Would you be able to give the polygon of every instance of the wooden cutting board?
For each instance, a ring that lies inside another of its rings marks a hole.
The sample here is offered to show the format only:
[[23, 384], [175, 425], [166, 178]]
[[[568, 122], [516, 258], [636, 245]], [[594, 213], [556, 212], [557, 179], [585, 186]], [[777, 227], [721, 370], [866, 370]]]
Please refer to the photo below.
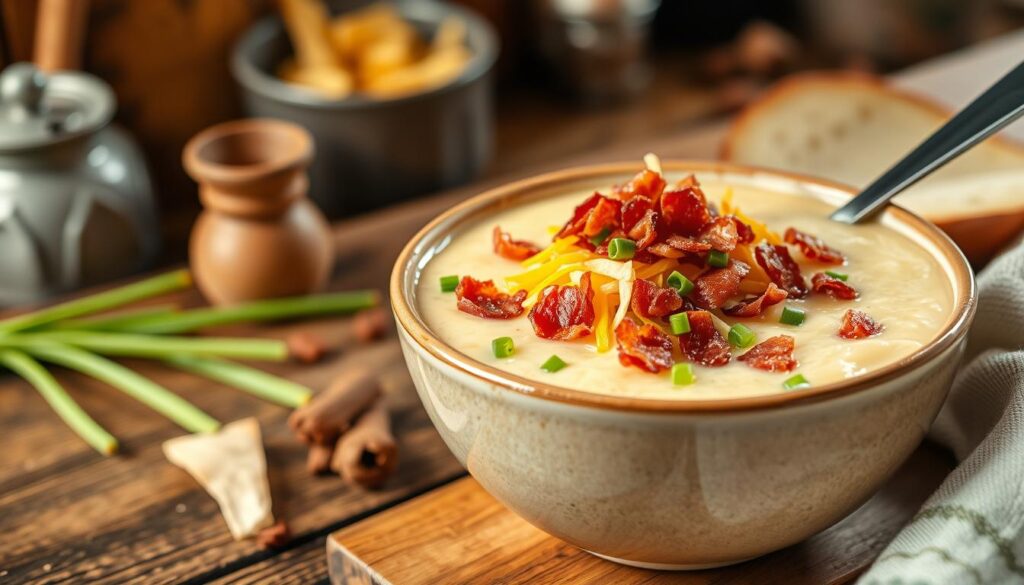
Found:
[[947, 474], [951, 463], [940, 449], [926, 443], [871, 500], [844, 520], [802, 543], [748, 562], [724, 568], [690, 572], [659, 572], [632, 568], [599, 559], [540, 531], [497, 502], [468, 476], [333, 533], [326, 543], [331, 583], [343, 585], [409, 585], [447, 583], [611, 583], [622, 584], [678, 583], [685, 585], [728, 585], [784, 583], [788, 585], [849, 583], [865, 570]]

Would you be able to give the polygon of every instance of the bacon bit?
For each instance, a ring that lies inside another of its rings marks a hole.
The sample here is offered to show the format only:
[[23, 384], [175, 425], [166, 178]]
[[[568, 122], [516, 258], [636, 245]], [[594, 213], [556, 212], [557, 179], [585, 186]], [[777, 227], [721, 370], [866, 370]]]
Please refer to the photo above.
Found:
[[755, 259], [773, 282], [788, 293], [791, 298], [802, 298], [808, 294], [809, 290], [805, 281], [801, 274], [799, 266], [791, 257], [786, 246], [772, 244], [765, 242], [755, 248]]
[[746, 299], [735, 305], [723, 309], [724, 313], [731, 316], [744, 318], [751, 317], [755, 317], [762, 314], [768, 307], [780, 303], [788, 297], [788, 293], [784, 290], [778, 287], [773, 283], [769, 283], [767, 289], [759, 296]]
[[784, 235], [785, 243], [797, 245], [806, 258], [828, 264], [844, 264], [846, 260], [842, 252], [830, 247], [818, 238], [790, 227], [786, 231]]
[[459, 310], [475, 316], [494, 319], [510, 319], [521, 315], [524, 310], [522, 304], [527, 296], [527, 290], [520, 290], [512, 295], [500, 292], [494, 284], [492, 280], [480, 281], [468, 276], [464, 276], [455, 290]]
[[588, 214], [582, 230], [583, 235], [589, 238], [597, 235], [607, 228], [613, 230], [619, 227], [619, 219], [621, 206], [621, 202], [608, 198], [602, 197]]
[[750, 367], [770, 372], [788, 372], [794, 370], [798, 364], [797, 360], [792, 356], [795, 346], [795, 341], [793, 337], [785, 335], [771, 337], [756, 345], [745, 353], [738, 357], [738, 360], [745, 362]]
[[513, 240], [510, 234], [501, 230], [499, 226], [495, 226], [492, 237], [493, 242], [493, 246], [495, 253], [507, 259], [520, 261], [535, 255], [541, 251], [540, 247], [530, 242], [522, 240]]
[[814, 292], [826, 294], [834, 298], [844, 300], [852, 300], [858, 297], [857, 291], [852, 287], [841, 280], [824, 273], [817, 273], [812, 276], [812, 288]]
[[604, 197], [599, 193], [595, 193], [574, 209], [574, 212], [572, 217], [554, 237], [557, 239], [577, 234], [583, 230], [590, 212]]
[[593, 294], [590, 281], [590, 273], [586, 272], [582, 278], [579, 287], [568, 285], [564, 286], [552, 285], [544, 289], [529, 314], [529, 319], [537, 336], [545, 339], [570, 340], [587, 336], [591, 333], [595, 318], [595, 314], [592, 300]]
[[697, 186], [663, 192], [660, 202], [661, 214], [668, 228], [671, 232], [686, 236], [694, 236], [700, 233], [703, 226], [710, 222], [712, 218], [703, 195]]
[[731, 358], [731, 352], [729, 342], [716, 330], [711, 312], [700, 310], [702, 311], [687, 311], [690, 328], [689, 332], [679, 336], [681, 349], [690, 361], [706, 366], [715, 367], [727, 365]]
[[617, 340], [620, 363], [625, 366], [634, 366], [651, 373], [657, 373], [671, 368], [673, 364], [671, 339], [657, 327], [650, 324], [638, 325], [630, 318], [626, 318], [615, 328], [615, 335]]
[[679, 310], [683, 306], [682, 297], [674, 289], [660, 287], [649, 281], [640, 279], [634, 282], [631, 300], [631, 308], [637, 315], [647, 319], [666, 316]]
[[658, 257], [675, 259], [683, 257], [685, 253], [673, 247], [666, 243], [658, 243], [648, 247], [645, 251]]
[[735, 249], [739, 240], [738, 230], [735, 223], [731, 219], [724, 217], [719, 217], [703, 227], [700, 240], [710, 245], [710, 247], [723, 252], [730, 252]]
[[621, 210], [621, 224], [624, 229], [631, 230], [638, 222], [642, 220], [649, 210], [654, 209], [654, 202], [644, 197], [639, 197], [623, 202]]
[[650, 200], [655, 200], [660, 197], [666, 185], [665, 181], [659, 173], [646, 169], [636, 175], [625, 185], [615, 189], [615, 193], [620, 199], [625, 201], [640, 197]]
[[665, 244], [675, 249], [685, 253], [696, 254], [701, 254], [710, 250], [712, 246], [708, 242], [695, 240], [677, 235], [671, 235], [666, 239]]
[[635, 241], [637, 250], [643, 250], [652, 244], [657, 240], [659, 233], [658, 227], [659, 217], [658, 213], [651, 209], [646, 212], [643, 218], [632, 227], [628, 233], [629, 237]]
[[697, 305], [707, 309], [715, 309], [720, 307], [731, 298], [737, 295], [740, 291], [740, 284], [743, 278], [749, 273], [750, 267], [745, 263], [731, 258], [728, 267], [710, 270], [699, 276], [694, 282], [695, 286], [693, 297]]
[[732, 221], [736, 226], [739, 244], [746, 244], [754, 242], [756, 235], [752, 227], [747, 224], [735, 216], [734, 215], [725, 216]]
[[839, 336], [846, 339], [863, 339], [881, 333], [884, 329], [884, 325], [877, 322], [867, 314], [858, 310], [851, 309], [846, 311], [843, 317], [841, 326], [838, 332]]

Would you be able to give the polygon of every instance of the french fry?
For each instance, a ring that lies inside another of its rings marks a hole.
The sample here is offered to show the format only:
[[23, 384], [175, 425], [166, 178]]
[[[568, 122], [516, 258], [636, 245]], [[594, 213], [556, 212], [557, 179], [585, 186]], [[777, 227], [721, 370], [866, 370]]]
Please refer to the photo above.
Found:
[[432, 45], [435, 50], [458, 47], [463, 47], [465, 43], [466, 31], [466, 24], [461, 18], [454, 16], [447, 16], [441, 23], [435, 33]]
[[347, 61], [356, 63], [367, 48], [382, 38], [400, 34], [415, 38], [415, 31], [402, 19], [393, 6], [385, 4], [375, 4], [363, 9], [347, 13], [335, 18], [330, 27], [330, 40], [337, 54]]
[[339, 67], [340, 63], [328, 40], [328, 20], [325, 6], [318, 0], [279, 0], [280, 11], [294, 48], [295, 60], [300, 69], [315, 67]]
[[355, 85], [353, 78], [347, 71], [339, 67], [301, 67], [293, 61], [288, 60], [282, 63], [277, 72], [280, 79], [293, 84], [300, 85], [319, 94], [329, 97], [338, 99], [346, 97], [353, 92]]
[[469, 50], [461, 46], [431, 51], [425, 58], [415, 64], [375, 79], [363, 88], [366, 92], [379, 97], [393, 97], [413, 93], [442, 85], [456, 78], [461, 74], [470, 58]]

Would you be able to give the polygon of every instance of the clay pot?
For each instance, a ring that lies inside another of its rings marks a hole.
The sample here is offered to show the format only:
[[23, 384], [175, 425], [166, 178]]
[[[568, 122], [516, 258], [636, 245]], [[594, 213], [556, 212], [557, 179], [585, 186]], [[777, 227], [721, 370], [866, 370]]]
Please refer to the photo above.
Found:
[[282, 121], [267, 119], [246, 119], [212, 126], [195, 136], [185, 145], [183, 163], [188, 174], [199, 183], [199, 195], [204, 208], [192, 230], [189, 253], [192, 272], [198, 286], [208, 301], [214, 304], [230, 304], [256, 299], [307, 294], [322, 289], [327, 281], [333, 264], [334, 250], [329, 227], [323, 215], [307, 198], [309, 184], [306, 171], [313, 158], [313, 144], [310, 135], [301, 127]]

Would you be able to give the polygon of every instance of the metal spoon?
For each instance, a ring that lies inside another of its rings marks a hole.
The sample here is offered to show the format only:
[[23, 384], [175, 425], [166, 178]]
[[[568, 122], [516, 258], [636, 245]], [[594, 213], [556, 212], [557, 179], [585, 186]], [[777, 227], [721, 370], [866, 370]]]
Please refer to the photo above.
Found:
[[852, 224], [868, 218], [878, 211], [893, 197], [977, 144], [1024, 114], [1024, 63], [1021, 63], [972, 102], [938, 130], [851, 200], [832, 214], [830, 219]]

